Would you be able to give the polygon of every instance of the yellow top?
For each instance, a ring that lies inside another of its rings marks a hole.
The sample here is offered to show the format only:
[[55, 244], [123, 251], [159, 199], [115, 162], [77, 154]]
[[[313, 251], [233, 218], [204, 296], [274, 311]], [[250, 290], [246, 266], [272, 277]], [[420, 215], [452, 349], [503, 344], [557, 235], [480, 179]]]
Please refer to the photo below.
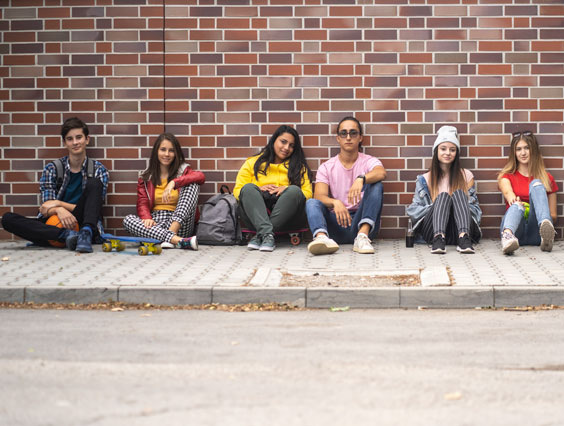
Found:
[[[233, 193], [237, 200], [239, 199], [239, 195], [242, 188], [245, 184], [250, 183], [256, 184], [259, 187], [264, 185], [273, 184], [277, 186], [289, 186], [287, 163], [275, 164], [271, 163], [265, 174], [258, 173], [258, 181], [255, 177], [254, 172], [254, 166], [259, 156], [259, 155], [247, 159], [239, 171], [236, 180], [236, 182]], [[310, 199], [312, 196], [312, 185], [306, 172], [304, 174], [301, 189], [306, 199]]]
[[169, 201], [168, 203], [163, 203], [162, 195], [167, 185], [166, 179], [162, 180], [161, 184], [155, 187], [155, 192], [154, 194], [155, 198], [155, 202], [153, 210], [158, 210], [175, 211], [178, 201], [179, 194], [178, 190], [174, 189], [170, 192]]

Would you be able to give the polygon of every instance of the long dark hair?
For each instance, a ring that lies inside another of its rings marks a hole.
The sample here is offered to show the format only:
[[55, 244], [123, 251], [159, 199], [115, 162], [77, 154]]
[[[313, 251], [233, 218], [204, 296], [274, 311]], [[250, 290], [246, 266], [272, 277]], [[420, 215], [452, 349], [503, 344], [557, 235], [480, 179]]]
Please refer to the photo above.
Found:
[[[451, 193], [459, 189], [463, 189], [467, 194], [468, 190], [466, 180], [460, 165], [460, 151], [457, 147], [455, 158], [451, 164], [448, 172], [449, 176], [449, 186]], [[438, 145], [433, 154], [430, 170], [430, 191], [432, 200], [434, 201], [438, 195], [438, 185], [445, 174], [441, 168], [438, 156]]]
[[185, 163], [185, 157], [182, 151], [181, 146], [177, 138], [172, 133], [163, 133], [159, 135], [154, 143], [152, 150], [148, 168], [142, 173], [141, 178], [145, 181], [151, 181], [155, 187], [161, 184], [160, 179], [160, 164], [158, 158], [158, 153], [160, 146], [164, 140], [171, 142], [175, 151], [175, 158], [169, 168], [169, 174], [167, 179], [167, 183], [176, 176], [177, 173], [180, 166]]
[[291, 134], [294, 138], [294, 149], [290, 157], [283, 163], [287, 164], [288, 174], [288, 179], [291, 185], [301, 186], [304, 179], [304, 174], [307, 173], [308, 179], [312, 180], [312, 173], [306, 161], [304, 152], [302, 148], [299, 133], [293, 128], [286, 125], [282, 125], [276, 130], [270, 138], [267, 144], [261, 151], [259, 157], [255, 163], [254, 168], [255, 177], [258, 181], [258, 174], [260, 173], [265, 175], [271, 163], [273, 163], [275, 158], [274, 143], [279, 136], [285, 133]]

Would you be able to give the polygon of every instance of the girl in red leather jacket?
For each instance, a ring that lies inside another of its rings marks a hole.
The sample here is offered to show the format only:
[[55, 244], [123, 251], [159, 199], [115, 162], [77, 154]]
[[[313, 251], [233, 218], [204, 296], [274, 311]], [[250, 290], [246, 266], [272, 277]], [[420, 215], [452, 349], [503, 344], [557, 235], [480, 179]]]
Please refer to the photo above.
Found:
[[138, 181], [137, 192], [137, 215], [129, 215], [124, 218], [124, 227], [131, 234], [138, 237], [158, 239], [164, 243], [160, 245], [164, 248], [173, 248], [177, 247], [197, 250], [198, 246], [194, 231], [194, 226], [198, 218], [197, 203], [200, 187], [205, 182], [205, 178], [202, 172], [192, 170], [186, 162], [180, 144], [175, 136], [169, 133], [163, 133], [158, 137], [153, 146], [148, 168], [142, 173]]

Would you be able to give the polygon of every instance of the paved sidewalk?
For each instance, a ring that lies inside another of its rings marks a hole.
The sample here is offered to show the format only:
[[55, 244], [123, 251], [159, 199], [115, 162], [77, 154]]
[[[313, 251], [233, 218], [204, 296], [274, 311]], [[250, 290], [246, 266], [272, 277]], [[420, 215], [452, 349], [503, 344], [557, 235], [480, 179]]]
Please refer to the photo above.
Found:
[[[80, 254], [63, 250], [28, 247], [22, 242], [0, 242], [0, 259], [10, 258], [0, 262], [0, 301], [30, 302], [93, 303], [110, 300], [135, 303], [178, 304], [287, 302], [301, 306], [324, 308], [334, 306], [398, 308], [435, 307], [469, 308], [494, 306], [498, 307], [547, 304], [564, 305], [564, 242], [555, 242], [553, 253], [542, 253], [538, 247], [522, 247], [514, 256], [502, 256], [498, 240], [485, 240], [477, 246], [475, 255], [462, 255], [449, 245], [447, 255], [432, 255], [425, 244], [407, 249], [403, 240], [379, 240], [374, 243], [377, 252], [373, 255], [362, 255], [352, 252], [352, 246], [346, 244], [332, 256], [313, 256], [308, 253], [305, 244], [295, 247], [283, 241], [273, 253], [264, 253], [237, 246], [220, 247], [200, 246], [200, 251], [165, 250], [162, 255], [139, 256], [133, 244], [122, 252], [103, 253], [99, 244], [93, 254]], [[420, 274], [422, 286], [339, 287], [339, 275], [352, 270], [357, 276], [411, 274]], [[279, 287], [281, 274], [312, 274], [317, 273], [336, 275], [333, 287]]]

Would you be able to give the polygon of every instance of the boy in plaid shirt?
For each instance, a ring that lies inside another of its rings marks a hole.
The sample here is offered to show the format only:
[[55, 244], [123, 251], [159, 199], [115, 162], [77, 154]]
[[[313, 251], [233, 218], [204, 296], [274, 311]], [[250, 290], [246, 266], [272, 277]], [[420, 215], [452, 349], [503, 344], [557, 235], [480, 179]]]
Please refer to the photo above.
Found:
[[[60, 159], [63, 166], [62, 184], [54, 161], [45, 166], [40, 181], [41, 204], [37, 218], [29, 218], [8, 211], [2, 218], [2, 225], [4, 229], [20, 237], [42, 246], [48, 246], [50, 241], [64, 242], [67, 248], [83, 253], [92, 253], [92, 242], [99, 237], [101, 226], [101, 211], [109, 179], [109, 173], [102, 163], [93, 160], [92, 176], [88, 176], [89, 159], [86, 155], [86, 146], [90, 143], [88, 126], [78, 118], [74, 117], [66, 120], [62, 125], [61, 134], [64, 146], [68, 149], [68, 155]], [[45, 223], [51, 215], [57, 215], [63, 227], [50, 226]], [[77, 224], [79, 228], [78, 232], [73, 230]]]

